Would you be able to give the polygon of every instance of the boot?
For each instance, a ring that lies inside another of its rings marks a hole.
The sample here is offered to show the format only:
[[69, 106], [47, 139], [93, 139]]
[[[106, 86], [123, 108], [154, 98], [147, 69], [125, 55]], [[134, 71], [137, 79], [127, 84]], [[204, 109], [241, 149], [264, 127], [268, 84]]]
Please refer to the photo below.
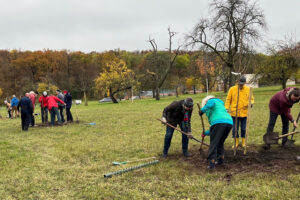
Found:
[[209, 160], [209, 164], [207, 168], [207, 169], [211, 170], [215, 169], [215, 160], [211, 160], [210, 162]]
[[239, 144], [239, 138], [233, 138], [233, 144], [232, 148], [234, 149], [235, 148], [234, 145], [234, 141], [236, 141], [236, 148], [238, 148]]
[[242, 147], [245, 148], [246, 147], [246, 143], [245, 138], [242, 138]]

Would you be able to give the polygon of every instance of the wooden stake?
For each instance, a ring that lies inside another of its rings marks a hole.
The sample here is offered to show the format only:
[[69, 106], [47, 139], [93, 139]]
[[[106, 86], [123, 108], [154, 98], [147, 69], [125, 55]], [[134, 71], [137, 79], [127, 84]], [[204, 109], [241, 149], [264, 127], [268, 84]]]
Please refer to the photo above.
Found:
[[251, 86], [250, 88], [249, 96], [248, 107], [247, 117], [246, 128], [246, 133], [245, 142], [244, 155], [246, 155], [247, 151], [247, 145], [249, 130], [250, 118], [251, 102], [253, 90]]

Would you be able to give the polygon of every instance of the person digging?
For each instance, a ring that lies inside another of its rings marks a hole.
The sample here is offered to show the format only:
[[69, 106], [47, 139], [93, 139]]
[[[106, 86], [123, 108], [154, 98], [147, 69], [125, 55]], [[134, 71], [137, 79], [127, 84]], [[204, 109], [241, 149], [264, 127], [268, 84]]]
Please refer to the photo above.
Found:
[[[233, 143], [236, 145], [236, 149], [239, 145], [239, 133], [238, 133], [239, 126], [240, 124], [241, 128], [242, 147], [245, 148], [246, 144], [245, 136], [246, 130], [247, 120], [248, 108], [250, 91], [250, 87], [246, 86], [246, 77], [242, 76], [239, 80], [238, 84], [234, 86], [229, 89], [225, 104], [225, 107], [232, 117], [233, 121], [233, 127], [232, 131]], [[252, 94], [251, 101], [251, 107], [253, 107], [254, 102], [254, 98]], [[237, 127], [237, 130], [235, 130], [235, 127]], [[233, 144], [233, 148], [235, 148]], [[234, 123], [237, 122], [237, 124]], [[236, 132], [236, 137], [235, 135]]]
[[224, 106], [224, 102], [220, 99], [216, 98], [213, 96], [206, 96], [202, 101], [201, 109], [198, 114], [202, 116], [205, 113], [208, 119], [210, 126], [209, 131], [204, 131], [206, 132], [202, 135], [203, 139], [206, 135], [210, 135], [210, 142], [207, 160], [209, 161], [208, 169], [214, 169], [216, 164], [218, 165], [222, 165], [224, 161], [224, 143], [230, 132], [233, 124], [233, 120], [226, 110]]
[[[281, 117], [282, 125], [282, 135], [287, 134], [289, 131], [289, 122], [291, 122], [296, 129], [298, 126], [297, 122], [294, 120], [291, 114], [291, 110], [292, 106], [300, 100], [300, 89], [295, 87], [290, 87], [276, 93], [270, 100], [269, 104], [270, 114], [267, 130], [267, 134], [272, 134], [278, 115], [282, 116]], [[283, 138], [282, 139], [282, 146], [285, 147], [289, 147], [293, 146], [293, 141], [287, 139], [289, 138], [285, 137]], [[269, 149], [271, 145], [266, 145], [268, 146], [264, 146], [265, 149]]]
[[[185, 100], [175, 101], [171, 103], [171, 104], [164, 108], [163, 113], [162, 119], [162, 123], [168, 123], [174, 126], [175, 128], [178, 124], [179, 125], [181, 130], [192, 136], [191, 131], [191, 118], [193, 110], [193, 102], [192, 98], [186, 98]], [[172, 137], [175, 129], [168, 126], [166, 126], [166, 132], [164, 140], [163, 157], [167, 157], [169, 148], [171, 144]], [[188, 144], [189, 140], [187, 135], [182, 134], [182, 148], [183, 154], [186, 158], [192, 155], [188, 152]]]

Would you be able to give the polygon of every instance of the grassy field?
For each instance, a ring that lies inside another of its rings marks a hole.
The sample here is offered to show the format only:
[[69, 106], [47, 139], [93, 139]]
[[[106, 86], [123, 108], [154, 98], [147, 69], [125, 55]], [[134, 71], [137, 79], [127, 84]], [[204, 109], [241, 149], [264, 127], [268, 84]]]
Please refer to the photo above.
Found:
[[[166, 159], [159, 158], [162, 152], [165, 129], [155, 118], [160, 118], [164, 107], [173, 101], [188, 97], [184, 95], [177, 99], [173, 97], [166, 97], [159, 101], [151, 99], [121, 102], [117, 104], [107, 103], [89, 102], [89, 106], [79, 105], [77, 109], [80, 123], [74, 123], [63, 126], [53, 127], [35, 127], [26, 132], [21, 132], [20, 119], [0, 119], [0, 199], [300, 199], [300, 164], [295, 160], [295, 156], [300, 153], [300, 135], [296, 135], [296, 148], [287, 150], [282, 148], [278, 145], [273, 145], [270, 151], [262, 150], [262, 137], [265, 132], [269, 116], [268, 104], [270, 97], [281, 88], [277, 87], [254, 89], [255, 104], [251, 112], [249, 144], [249, 152], [245, 157], [239, 149], [237, 156], [233, 158], [232, 141], [230, 137], [226, 140], [226, 165], [211, 172], [206, 170], [205, 158], [207, 153], [207, 146], [201, 155], [198, 150], [200, 145], [194, 141], [190, 141], [189, 149], [193, 156], [189, 158], [183, 158], [181, 151], [181, 137], [180, 133], [174, 133], [171, 147], [169, 151], [170, 156]], [[111, 161], [122, 161], [139, 159], [155, 156], [160, 160], [159, 164], [108, 178], [102, 177], [105, 173], [114, 171], [139, 164], [133, 163], [120, 166], [113, 166]], [[195, 111], [192, 117], [192, 125], [193, 135], [200, 140], [201, 126], [199, 115]], [[200, 103], [205, 94], [190, 95], [195, 101]], [[300, 110], [299, 105], [294, 105], [292, 113], [295, 118]], [[279, 117], [275, 130], [281, 131], [281, 121]], [[222, 93], [215, 93], [217, 97], [225, 100], [226, 94]], [[75, 121], [77, 116], [73, 106], [72, 111]], [[6, 111], [2, 108], [1, 115], [6, 117]], [[37, 123], [41, 123], [40, 116], [36, 116]], [[94, 126], [83, 124], [95, 122]], [[206, 127], [208, 128], [207, 120], [204, 116]], [[209, 144], [209, 137], [204, 141]]]

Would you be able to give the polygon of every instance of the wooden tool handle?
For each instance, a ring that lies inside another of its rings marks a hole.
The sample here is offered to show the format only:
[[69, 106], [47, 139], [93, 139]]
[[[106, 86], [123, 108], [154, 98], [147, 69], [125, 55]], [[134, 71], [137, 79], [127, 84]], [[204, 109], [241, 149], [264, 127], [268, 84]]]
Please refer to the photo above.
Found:
[[282, 135], [276, 138], [278, 139], [291, 135], [293, 135], [299, 133], [299, 131], [295, 131], [284, 135]]

